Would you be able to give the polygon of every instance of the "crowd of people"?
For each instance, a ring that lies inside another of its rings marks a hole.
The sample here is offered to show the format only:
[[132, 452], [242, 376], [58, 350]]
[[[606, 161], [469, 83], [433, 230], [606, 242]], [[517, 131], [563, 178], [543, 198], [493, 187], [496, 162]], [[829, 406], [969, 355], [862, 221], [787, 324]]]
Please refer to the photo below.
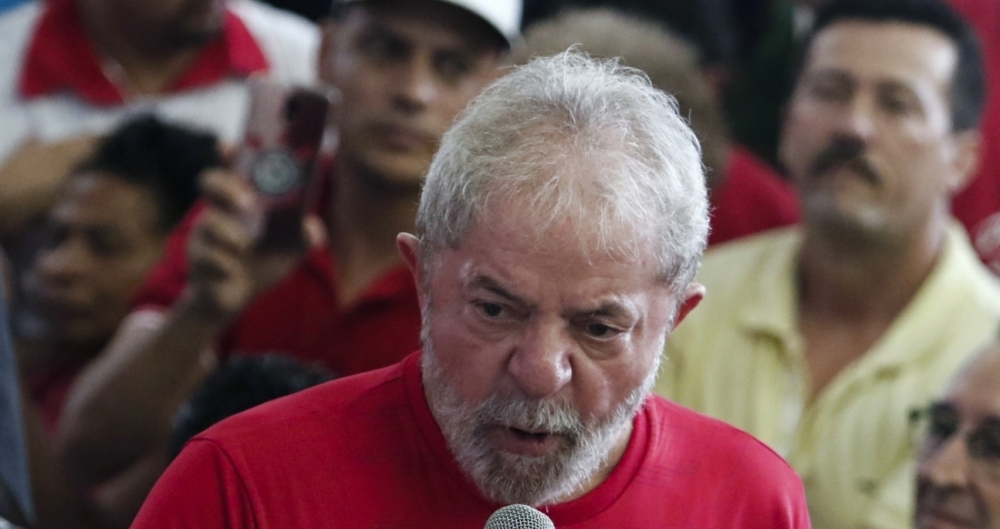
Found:
[[[515, 502], [538, 508], [557, 527], [642, 527], [884, 529], [1000, 526], [1000, 149], [1000, 3], [990, 0], [702, 0], [687, 2], [568, 0], [172, 0], [27, 0], [0, 9], [0, 527], [52, 528], [199, 527], [482, 527], [492, 512]], [[256, 77], [335, 94], [326, 134], [295, 241], [276, 247], [260, 245], [261, 197], [237, 165]]]

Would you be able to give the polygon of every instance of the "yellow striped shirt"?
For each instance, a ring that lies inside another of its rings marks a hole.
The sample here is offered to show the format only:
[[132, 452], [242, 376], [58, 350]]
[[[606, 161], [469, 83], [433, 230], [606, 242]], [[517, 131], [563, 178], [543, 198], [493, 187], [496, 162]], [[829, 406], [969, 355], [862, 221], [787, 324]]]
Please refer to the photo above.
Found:
[[796, 260], [801, 241], [800, 228], [781, 229], [718, 247], [707, 253], [697, 280], [707, 286], [706, 298], [671, 335], [656, 392], [686, 406], [736, 425], [761, 439], [786, 458], [804, 479], [814, 529], [910, 528], [913, 493], [913, 453], [907, 412], [937, 397], [958, 367], [984, 343], [996, 335], [1000, 318], [1000, 282], [981, 265], [960, 226], [951, 225], [942, 256], [921, 289], [888, 330], [868, 352], [845, 368], [810, 402], [810, 382], [797, 323]]

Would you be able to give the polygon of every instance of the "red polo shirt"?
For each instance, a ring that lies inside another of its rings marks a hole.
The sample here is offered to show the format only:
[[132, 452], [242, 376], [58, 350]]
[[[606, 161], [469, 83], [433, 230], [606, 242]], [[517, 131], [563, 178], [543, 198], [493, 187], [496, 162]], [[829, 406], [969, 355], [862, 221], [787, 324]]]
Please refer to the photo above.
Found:
[[[418, 354], [393, 367], [320, 385], [229, 418], [191, 440], [153, 488], [132, 527], [140, 529], [165, 529], [197, 527], [274, 529], [311, 528], [480, 529], [499, 504], [486, 500], [458, 465], [424, 398]], [[574, 500], [541, 508], [559, 529], [808, 529], [810, 525], [801, 480], [779, 456], [748, 434], [652, 395], [636, 415], [627, 448], [611, 472], [596, 487]]]
[[[253, 301], [217, 342], [218, 351], [223, 357], [233, 353], [253, 354], [282, 353], [307, 361], [318, 361], [339, 375], [349, 375], [394, 364], [419, 347], [420, 311], [412, 276], [403, 264], [388, 271], [367, 287], [361, 296], [348, 306], [338, 304], [336, 267], [329, 248], [315, 249], [280, 283]], [[189, 214], [169, 238], [163, 259], [155, 266], [135, 299], [134, 307], [169, 307], [178, 299], [187, 281], [186, 243], [201, 207]]]
[[[129, 96], [105, 74], [101, 60], [93, 43], [85, 33], [75, 0], [48, 0], [29, 43], [24, 64], [18, 83], [18, 92], [22, 97], [31, 98], [66, 90], [70, 91], [89, 103], [100, 106], [121, 105]], [[167, 92], [179, 92], [215, 84], [230, 76], [245, 77], [254, 72], [267, 71], [269, 66], [265, 55], [244, 23], [227, 8], [223, 16], [223, 30], [219, 37], [204, 46], [194, 63], [172, 83]]]

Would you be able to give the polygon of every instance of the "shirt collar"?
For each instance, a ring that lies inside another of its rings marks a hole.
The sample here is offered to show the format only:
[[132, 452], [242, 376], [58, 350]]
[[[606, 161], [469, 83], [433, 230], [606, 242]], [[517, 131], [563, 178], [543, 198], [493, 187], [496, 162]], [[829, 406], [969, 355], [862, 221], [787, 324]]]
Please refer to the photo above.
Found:
[[[48, 0], [29, 43], [18, 87], [21, 96], [27, 98], [39, 97], [65, 90], [92, 104], [106, 106], [124, 103], [127, 97], [108, 77], [102, 68], [102, 63], [92, 43], [82, 27], [75, 0]], [[230, 76], [244, 77], [256, 72], [268, 70], [268, 64], [262, 50], [243, 22], [228, 8], [224, 15], [222, 36], [205, 45], [195, 62], [168, 88], [167, 93], [180, 92], [215, 84]]]
[[[979, 294], [989, 297], [980, 291], [997, 282], [979, 262], [962, 227], [952, 220], [938, 260], [931, 272], [912, 299], [892, 324], [866, 354], [860, 364], [875, 371], [895, 369], [921, 356], [937, 354], [942, 347], [919, 346], [937, 341], [949, 335], [941, 333], [941, 314], [963, 313], [963, 307]], [[802, 242], [801, 227], [772, 231], [786, 240], [772, 246], [760, 271], [753, 301], [746, 303], [740, 314], [742, 324], [751, 331], [769, 335], [785, 344], [785, 353], [801, 350], [802, 345], [798, 327], [798, 299], [797, 272], [798, 256]]]
[[797, 347], [798, 326], [797, 258], [801, 245], [801, 227], [795, 226], [771, 231], [767, 236], [778, 239], [772, 244], [763, 262], [758, 268], [758, 277], [753, 294], [753, 299], [741, 308], [739, 317], [745, 327], [753, 331], [771, 335], [785, 343], [786, 347]]

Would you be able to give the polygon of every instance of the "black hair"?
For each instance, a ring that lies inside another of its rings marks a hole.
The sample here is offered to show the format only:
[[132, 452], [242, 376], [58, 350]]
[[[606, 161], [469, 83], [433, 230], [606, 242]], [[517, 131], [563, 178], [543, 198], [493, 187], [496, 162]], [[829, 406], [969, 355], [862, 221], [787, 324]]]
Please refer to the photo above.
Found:
[[182, 218], [199, 196], [198, 177], [205, 169], [221, 166], [222, 162], [216, 139], [213, 135], [166, 123], [153, 115], [143, 114], [122, 124], [103, 139], [92, 156], [82, 162], [74, 171], [75, 175], [95, 172], [121, 179], [150, 191], [159, 206], [158, 228], [163, 232], [170, 231]]
[[950, 87], [951, 95], [952, 131], [962, 131], [972, 129], [979, 126], [985, 104], [986, 86], [980, 45], [975, 33], [958, 12], [941, 0], [835, 0], [817, 12], [807, 51], [816, 36], [826, 28], [838, 22], [849, 20], [880, 22], [897, 22], [925, 26], [943, 33], [955, 44], [958, 54], [958, 60]]
[[232, 356], [210, 374], [178, 413], [174, 421], [174, 426], [170, 442], [170, 458], [176, 457], [188, 440], [221, 420], [269, 401], [303, 390], [334, 378], [333, 374], [321, 367], [303, 363], [290, 357], [273, 354], [259, 356]]

